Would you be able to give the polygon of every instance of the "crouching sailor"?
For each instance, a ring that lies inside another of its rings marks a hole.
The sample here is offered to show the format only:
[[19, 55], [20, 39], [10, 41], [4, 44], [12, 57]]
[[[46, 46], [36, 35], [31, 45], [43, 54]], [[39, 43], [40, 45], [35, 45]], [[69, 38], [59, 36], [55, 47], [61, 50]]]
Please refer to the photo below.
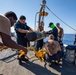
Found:
[[53, 60], [58, 60], [63, 56], [63, 52], [61, 50], [60, 45], [57, 40], [56, 42], [54, 39], [54, 37], [52, 33], [50, 36], [49, 34], [49, 39], [44, 46], [44, 48], [47, 52], [47, 54], [45, 56], [45, 60], [49, 62], [51, 62]]

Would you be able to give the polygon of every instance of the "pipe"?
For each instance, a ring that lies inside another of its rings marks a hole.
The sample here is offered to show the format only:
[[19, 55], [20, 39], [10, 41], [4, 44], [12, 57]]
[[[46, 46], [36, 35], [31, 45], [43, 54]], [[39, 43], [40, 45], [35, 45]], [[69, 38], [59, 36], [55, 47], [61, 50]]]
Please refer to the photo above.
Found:
[[41, 39], [46, 38], [47, 35], [46, 32], [30, 32], [32, 33], [28, 33], [26, 36], [26, 38], [30, 41], [37, 41]]

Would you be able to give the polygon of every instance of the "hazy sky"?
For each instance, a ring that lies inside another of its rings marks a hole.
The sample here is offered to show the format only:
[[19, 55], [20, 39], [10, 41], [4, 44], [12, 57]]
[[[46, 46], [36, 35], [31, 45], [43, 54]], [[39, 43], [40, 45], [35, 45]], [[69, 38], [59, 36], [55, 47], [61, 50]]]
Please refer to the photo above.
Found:
[[[41, 2], [42, 4], [42, 0], [0, 0], [0, 14], [3, 14], [8, 11], [14, 11], [17, 15], [19, 19], [20, 15], [25, 15], [27, 19], [26, 21], [28, 25], [34, 29], [35, 21], [35, 16], [38, 11], [39, 13], [40, 7]], [[75, 29], [76, 29], [76, 24], [75, 26], [76, 22], [76, 0], [46, 0], [46, 5], [51, 9], [49, 10], [53, 10], [51, 11], [66, 23]], [[64, 30], [65, 33], [74, 33], [75, 35], [76, 32], [76, 31], [75, 31], [67, 26], [56, 17], [46, 8], [45, 7], [45, 11], [47, 11], [49, 13], [48, 16], [47, 15], [44, 19], [45, 25], [45, 30], [49, 30], [51, 28], [48, 28], [48, 26], [49, 22], [53, 22], [55, 25], [58, 21], [59, 22], [61, 26]], [[36, 20], [38, 21], [38, 14]]]

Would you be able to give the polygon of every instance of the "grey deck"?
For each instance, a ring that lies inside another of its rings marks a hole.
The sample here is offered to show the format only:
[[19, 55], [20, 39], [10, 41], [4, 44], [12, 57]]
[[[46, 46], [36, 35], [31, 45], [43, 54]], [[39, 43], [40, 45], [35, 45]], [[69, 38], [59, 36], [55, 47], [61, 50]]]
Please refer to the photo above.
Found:
[[[45, 69], [44, 64], [46, 63], [42, 62], [36, 58], [33, 58], [29, 60], [30, 61], [26, 63], [24, 62], [23, 61], [23, 65], [19, 65], [17, 58], [17, 54], [15, 49], [15, 51], [13, 51], [9, 48], [5, 50], [4, 49], [1, 53], [0, 51], [0, 75], [76, 75], [76, 66], [73, 64], [71, 64], [63, 60], [60, 64], [61, 65], [52, 64], [54, 65], [49, 66], [47, 62], [46, 68]], [[27, 55], [30, 57], [34, 55], [34, 52], [33, 51], [29, 51]]]
[[[16, 51], [12, 51], [10, 48], [5, 50], [1, 52], [0, 53], [0, 74], [7, 75], [76, 75], [76, 66], [74, 66], [74, 65], [69, 63], [65, 61], [62, 61], [60, 65], [56, 65], [56, 64], [51, 65], [51, 68], [48, 64], [48, 62], [45, 69], [44, 64], [46, 63], [39, 61], [41, 60], [37, 60], [37, 58], [33, 58], [29, 60], [30, 61], [26, 63], [24, 62], [23, 61], [23, 65], [19, 65], [18, 63]], [[29, 57], [35, 54], [31, 51], [29, 51], [28, 54]]]

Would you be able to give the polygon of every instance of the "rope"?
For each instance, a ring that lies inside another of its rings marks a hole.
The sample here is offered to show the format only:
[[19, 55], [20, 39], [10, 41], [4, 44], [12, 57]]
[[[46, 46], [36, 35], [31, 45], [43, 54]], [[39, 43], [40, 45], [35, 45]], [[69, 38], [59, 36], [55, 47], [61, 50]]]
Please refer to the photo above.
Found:
[[76, 31], [76, 29], [75, 29], [66, 23], [61, 19], [53, 12], [51, 11], [53, 10], [49, 10], [51, 9], [46, 6], [49, 11], [56, 17], [67, 26], [75, 31]]

